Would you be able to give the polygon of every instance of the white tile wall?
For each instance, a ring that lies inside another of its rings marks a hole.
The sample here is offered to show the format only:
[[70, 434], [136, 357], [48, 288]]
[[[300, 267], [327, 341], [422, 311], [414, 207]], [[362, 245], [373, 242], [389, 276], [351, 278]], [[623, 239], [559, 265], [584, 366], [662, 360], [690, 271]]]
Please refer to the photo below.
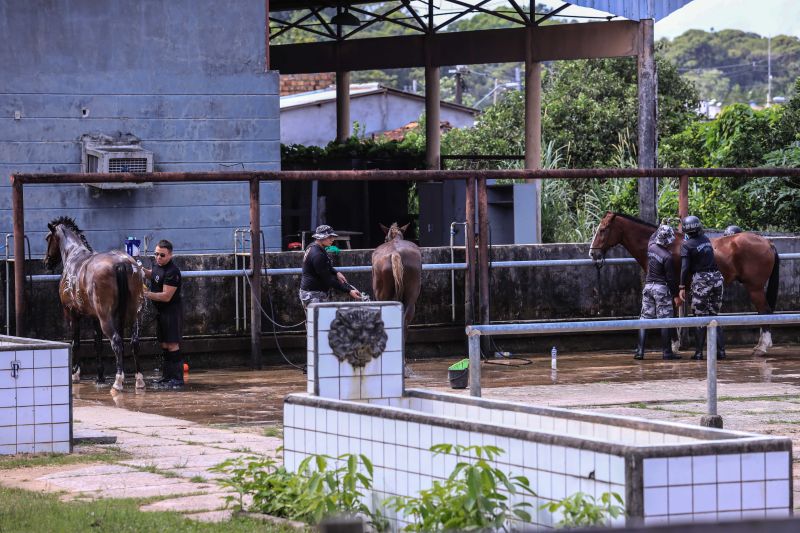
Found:
[[[741, 517], [765, 517], [770, 510], [775, 510], [777, 515], [789, 512], [789, 452], [754, 452], [756, 453], [710, 455], [689, 457], [649, 458], [643, 460], [644, 508], [646, 518], [655, 519], [669, 517], [671, 523], [685, 519], [689, 521], [737, 519]], [[651, 520], [646, 523], [656, 523]]]
[[308, 322], [307, 346], [308, 364], [308, 393], [313, 395], [316, 391], [322, 397], [350, 400], [366, 400], [372, 403], [387, 403], [383, 401], [402, 397], [403, 391], [402, 304], [395, 302], [370, 302], [369, 307], [379, 307], [387, 336], [387, 344], [384, 353], [363, 367], [354, 367], [346, 361], [340, 362], [331, 349], [328, 340], [330, 322], [334, 319], [337, 307], [352, 307], [359, 304], [344, 303], [336, 306], [326, 307], [309, 307], [307, 316], [311, 317], [316, 313], [316, 318]]
[[[9, 350], [0, 352], [0, 454], [53, 452], [67, 453], [71, 450], [70, 433], [71, 426], [69, 352], [67, 348], [43, 348], [39, 349]], [[19, 371], [16, 380], [11, 374], [11, 361], [19, 361]]]
[[[612, 490], [625, 497], [623, 458], [606, 454], [514, 439], [502, 436], [455, 430], [438, 425], [370, 416], [287, 403], [284, 415], [285, 466], [294, 469], [305, 456], [317, 453], [335, 454], [362, 453], [369, 456], [375, 467], [374, 492], [383, 496], [417, 494], [420, 488], [429, 488], [435, 480], [443, 480], [451, 473], [458, 461], [475, 459], [450, 455], [434, 455], [429, 449], [433, 444], [448, 443], [467, 445], [498, 445], [506, 452], [496, 460], [497, 466], [509, 474], [527, 476], [537, 497], [515, 497], [515, 501], [525, 501], [537, 505], [563, 498], [580, 490], [596, 496]], [[541, 517], [540, 526], [552, 527], [553, 517], [532, 507], [534, 517]], [[620, 470], [612, 485], [612, 467]], [[395, 529], [404, 523], [394, 518]], [[576, 466], [569, 466], [568, 455]], [[588, 479], [592, 472], [595, 479]]]

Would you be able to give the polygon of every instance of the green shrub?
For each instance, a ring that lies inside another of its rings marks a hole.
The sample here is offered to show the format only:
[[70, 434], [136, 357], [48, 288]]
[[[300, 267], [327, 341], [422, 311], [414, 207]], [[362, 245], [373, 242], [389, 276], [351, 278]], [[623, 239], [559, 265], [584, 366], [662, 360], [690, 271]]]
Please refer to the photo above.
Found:
[[555, 527], [568, 528], [607, 525], [608, 520], [624, 515], [624, 508], [620, 505], [623, 501], [619, 494], [606, 492], [601, 495], [598, 503], [593, 496], [578, 492], [562, 500], [541, 505], [540, 509], [546, 510], [552, 513], [562, 510], [563, 518], [557, 523]]
[[507, 521], [513, 518], [526, 522], [531, 522], [530, 514], [524, 509], [531, 505], [527, 503], [509, 504], [509, 497], [500, 491], [506, 491], [510, 497], [521, 493], [535, 495], [527, 478], [523, 476], [510, 477], [488, 463], [504, 452], [501, 448], [490, 446], [465, 446], [445, 444], [438, 444], [430, 448], [436, 455], [454, 453], [460, 457], [465, 454], [475, 455], [475, 462], [459, 461], [454, 470], [444, 482], [434, 481], [432, 488], [420, 491], [419, 497], [392, 497], [385, 502], [388, 507], [403, 513], [414, 522], [407, 527], [407, 531], [422, 531], [427, 532], [493, 529], [505, 529]]
[[253, 498], [246, 510], [314, 524], [329, 516], [358, 515], [365, 517], [370, 525], [378, 531], [385, 529], [386, 523], [380, 513], [373, 513], [363, 502], [365, 491], [372, 488], [373, 465], [365, 455], [344, 454], [336, 458], [324, 455], [309, 456], [300, 463], [296, 473], [289, 472], [272, 458], [253, 457], [230, 459], [213, 467], [211, 471], [226, 473], [228, 477], [219, 481], [222, 486], [233, 489], [237, 496], [229, 496], [228, 501], [237, 501], [236, 507], [245, 511], [245, 497]]

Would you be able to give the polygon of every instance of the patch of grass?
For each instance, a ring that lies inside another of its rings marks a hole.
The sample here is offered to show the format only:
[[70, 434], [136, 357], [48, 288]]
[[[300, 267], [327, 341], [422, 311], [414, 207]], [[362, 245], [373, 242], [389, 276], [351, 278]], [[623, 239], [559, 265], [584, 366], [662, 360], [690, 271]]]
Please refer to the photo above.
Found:
[[109, 448], [82, 453], [64, 454], [45, 453], [41, 454], [21, 454], [9, 456], [0, 456], [0, 470], [5, 470], [21, 468], [39, 467], [91, 463], [99, 462], [104, 463], [111, 463], [132, 458], [129, 453], [123, 451], [116, 447], [109, 447]]
[[166, 470], [161, 472], [160, 472], [163, 477], [170, 478], [175, 478], [180, 477], [180, 474], [176, 472], [170, 470]]
[[745, 396], [741, 397], [729, 396], [720, 396], [718, 399], [719, 402], [726, 401], [736, 402], [757, 401], [785, 401], [800, 400], [800, 396], [796, 395], [769, 395], [765, 396]]
[[162, 472], [156, 465], [152, 464], [142, 466], [134, 467], [132, 467], [142, 472], [146, 472], [156, 474], [161, 474]]
[[263, 429], [262, 434], [267, 437], [271, 437], [282, 438], [283, 436], [283, 427], [280, 425], [273, 426], [268, 426]]
[[264, 523], [245, 517], [234, 517], [230, 522], [206, 523], [192, 521], [175, 512], [143, 512], [138, 510], [145, 500], [129, 499], [110, 499], [87, 502], [60, 502], [56, 494], [47, 494], [0, 487], [0, 514], [3, 518], [2, 533], [20, 533], [34, 531], [57, 531], [61, 533], [81, 533], [89, 531], [113, 531], [117, 532], [154, 531], [213, 533], [286, 532], [291, 530]]
[[191, 476], [190, 481], [196, 483], [209, 483], [208, 479], [200, 475], [196, 475], [192, 477]]
[[237, 447], [239, 448], [235, 448], [231, 451], [235, 452], [242, 453], [247, 453], [251, 454], [255, 453], [248, 447]]

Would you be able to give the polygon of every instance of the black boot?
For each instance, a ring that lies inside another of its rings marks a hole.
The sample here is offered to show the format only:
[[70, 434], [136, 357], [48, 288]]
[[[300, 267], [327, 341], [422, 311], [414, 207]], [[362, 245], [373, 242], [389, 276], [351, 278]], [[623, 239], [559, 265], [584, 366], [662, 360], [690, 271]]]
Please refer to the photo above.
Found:
[[681, 359], [681, 356], [673, 353], [671, 345], [671, 330], [668, 328], [661, 329], [662, 353], [662, 359], [667, 360]]
[[170, 370], [170, 380], [165, 383], [165, 386], [172, 388], [181, 388], [184, 386], [183, 371], [183, 359], [180, 350], [169, 352]]
[[725, 343], [724, 341], [723, 328], [718, 326], [717, 329], [717, 359], [725, 359], [726, 357]]
[[171, 378], [171, 367], [169, 361], [169, 353], [165, 348], [161, 355], [161, 361], [160, 365], [161, 369], [161, 378], [154, 381], [155, 384], [162, 384], [168, 382]]
[[704, 360], [704, 350], [706, 343], [707, 327], [696, 327], [695, 330], [695, 353], [692, 357], [693, 360]]
[[638, 344], [633, 358], [639, 360], [644, 359], [645, 351], [645, 345], [647, 330], [645, 329], [640, 329], [638, 335]]

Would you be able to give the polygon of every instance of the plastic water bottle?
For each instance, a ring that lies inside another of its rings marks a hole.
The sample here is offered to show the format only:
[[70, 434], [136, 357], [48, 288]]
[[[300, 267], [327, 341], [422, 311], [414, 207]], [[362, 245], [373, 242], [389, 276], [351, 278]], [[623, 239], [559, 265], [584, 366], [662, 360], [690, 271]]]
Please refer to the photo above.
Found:
[[553, 370], [557, 370], [557, 349], [554, 345], [551, 350], [551, 369]]

